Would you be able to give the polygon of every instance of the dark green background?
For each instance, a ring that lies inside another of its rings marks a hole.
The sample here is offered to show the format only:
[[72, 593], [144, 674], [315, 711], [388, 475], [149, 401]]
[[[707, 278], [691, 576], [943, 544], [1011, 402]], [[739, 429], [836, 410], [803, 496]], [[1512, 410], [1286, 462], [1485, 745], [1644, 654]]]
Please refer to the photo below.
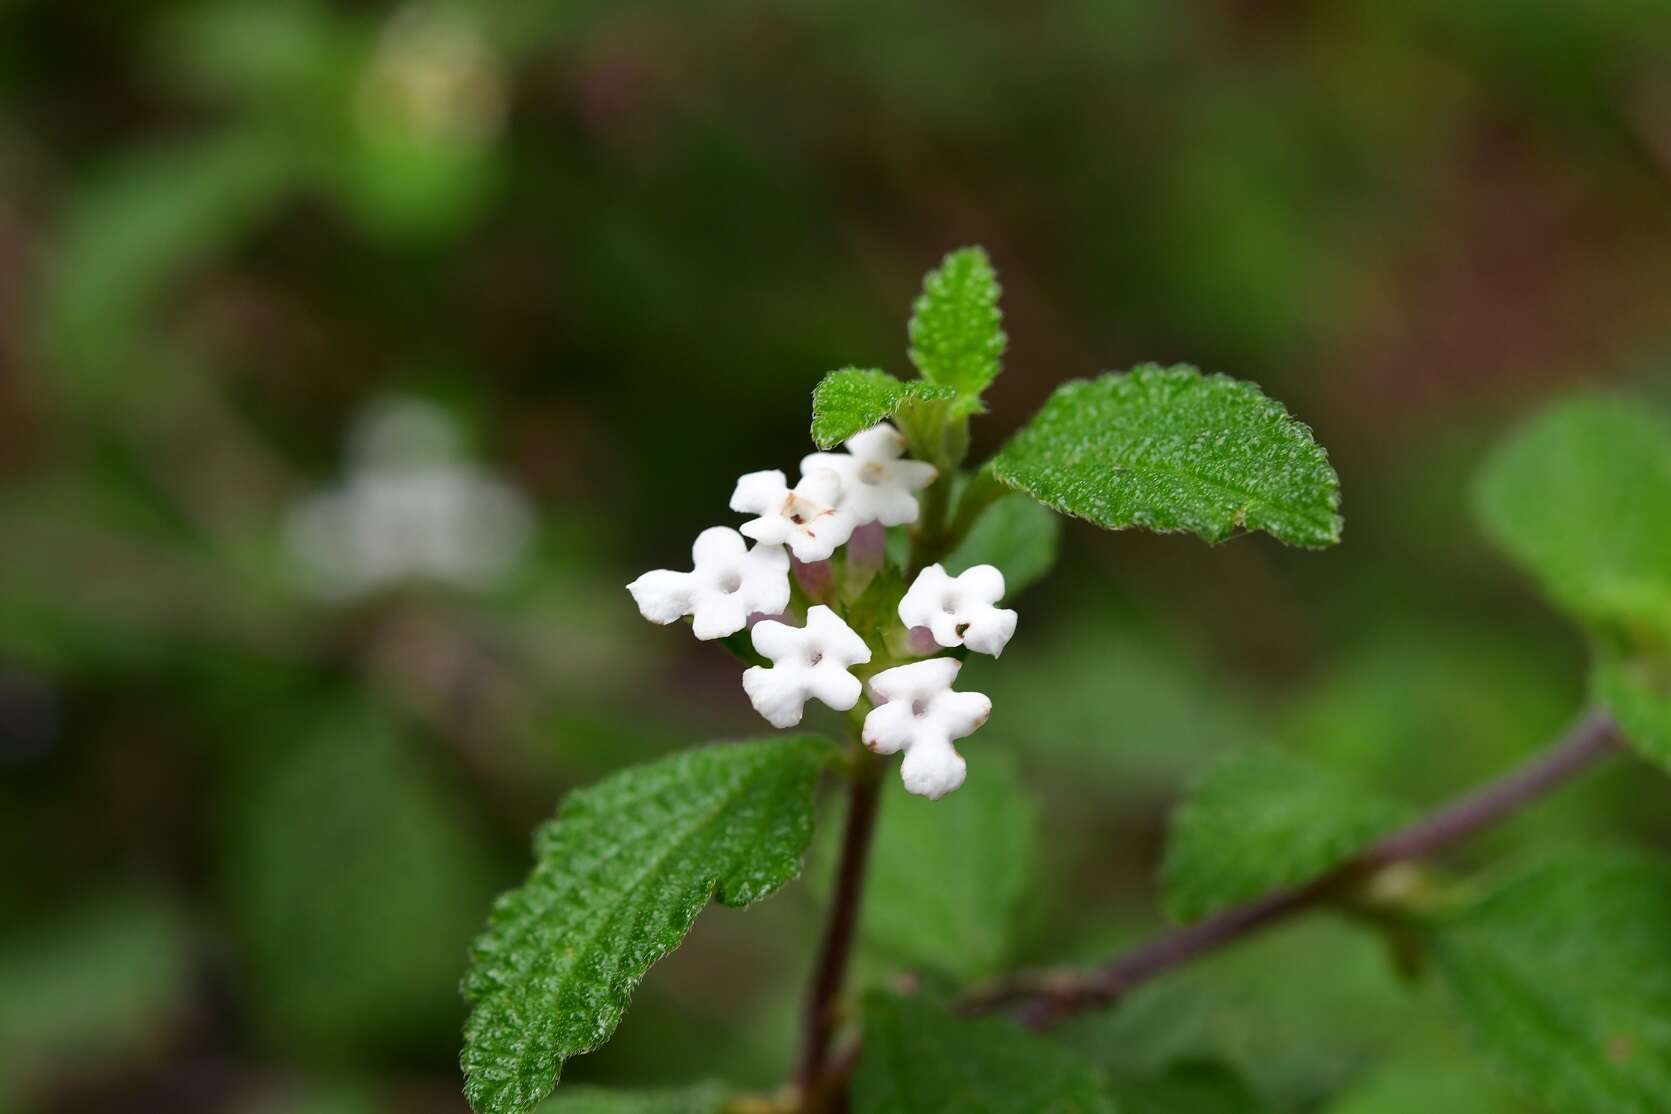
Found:
[[[1213, 753], [1270, 739], [1307, 751], [1420, 805], [1453, 792], [1524, 755], [1582, 707], [1583, 646], [1470, 525], [1466, 483], [1483, 450], [1522, 413], [1577, 383], [1605, 383], [1671, 407], [1671, 14], [1661, 0], [1279, 3], [477, 3], [449, 9], [479, 48], [465, 90], [500, 90], [504, 111], [465, 133], [364, 106], [391, 48], [389, 4], [9, 2], [0, 14], [0, 1111], [460, 1111], [455, 1060], [464, 946], [564, 788], [677, 745], [761, 732], [724, 653], [641, 622], [620, 586], [646, 568], [682, 564], [691, 536], [718, 522], [736, 475], [800, 459], [817, 376], [847, 363], [906, 372], [904, 318], [921, 276], [951, 246], [984, 243], [1001, 273], [1011, 352], [974, 439], [984, 456], [1064, 379], [1148, 361], [1185, 361], [1259, 383], [1315, 429], [1342, 474], [1347, 540], [1327, 553], [1067, 529], [1058, 575], [1021, 598], [1021, 631], [1001, 662], [970, 665], [965, 682], [994, 697], [993, 722], [966, 746], [973, 779], [988, 752], [1011, 751], [1044, 816], [1035, 895], [1021, 910], [1017, 961], [1094, 957], [1156, 920], [1152, 880], [1168, 804]], [[1405, 1109], [1475, 1085], [1459, 1037], [1433, 1018], [1433, 987], [1401, 987], [1368, 941], [1320, 921], [1233, 952], [1139, 999], [1080, 1041], [1121, 1070], [1214, 1056], [1239, 1067], [1278, 1110]], [[334, 609], [299, 595], [277, 535], [285, 507], [337, 477], [354, 414], [389, 394], [422, 394], [457, 414], [476, 454], [522, 485], [541, 512], [535, 555], [512, 582], [484, 596], [417, 588]], [[713, 1075], [769, 1090], [788, 1067], [793, 1006], [816, 938], [817, 887], [799, 886], [756, 911], [710, 911], [685, 949], [650, 975], [617, 1039], [569, 1078], [651, 1084]], [[1601, 835], [1671, 839], [1658, 775], [1621, 763], [1464, 851], [1464, 862], [1534, 841]], [[1389, 1062], [1433, 1090], [1369, 1106]]]

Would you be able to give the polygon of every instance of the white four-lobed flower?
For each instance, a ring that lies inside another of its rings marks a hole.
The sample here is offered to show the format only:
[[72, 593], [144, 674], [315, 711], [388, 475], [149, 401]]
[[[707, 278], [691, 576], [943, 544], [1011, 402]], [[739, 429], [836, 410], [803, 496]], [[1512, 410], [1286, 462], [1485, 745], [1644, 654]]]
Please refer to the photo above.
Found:
[[804, 458], [801, 464], [802, 473], [808, 476], [821, 469], [834, 471], [842, 482], [842, 496], [838, 509], [858, 525], [879, 521], [884, 527], [914, 523], [920, 513], [915, 493], [934, 481], [938, 472], [932, 464], [904, 458], [906, 439], [891, 425], [883, 423], [857, 434], [845, 442], [848, 453], [815, 453]]
[[730, 501], [731, 510], [757, 515], [739, 528], [744, 535], [766, 544], [787, 544], [798, 561], [813, 562], [827, 559], [850, 537], [856, 522], [840, 509], [843, 488], [840, 476], [830, 469], [816, 469], [804, 475], [794, 489], [788, 488], [783, 471], [774, 469], [749, 473], [739, 478]]
[[870, 661], [871, 651], [862, 638], [827, 606], [819, 605], [809, 609], [803, 629], [770, 620], [758, 622], [751, 633], [755, 650], [774, 663], [771, 667], [753, 666], [743, 673], [743, 686], [756, 710], [774, 726], [782, 729], [800, 723], [807, 700], [816, 699], [841, 712], [855, 707], [862, 692], [861, 682], [848, 671], [852, 666]]
[[965, 779], [966, 763], [952, 743], [978, 729], [990, 717], [991, 703], [985, 694], [953, 691], [952, 686], [963, 663], [943, 656], [889, 669], [870, 678], [870, 690], [878, 705], [864, 718], [862, 741], [873, 752], [885, 755], [905, 751], [901, 766], [901, 779], [909, 792], [936, 800], [959, 787]]
[[899, 603], [898, 615], [908, 628], [927, 627], [941, 647], [965, 646], [972, 651], [998, 657], [1015, 631], [1017, 620], [1016, 611], [995, 607], [1005, 590], [1003, 575], [995, 566], [975, 565], [956, 577], [950, 577], [938, 563], [923, 569]]
[[693, 634], [700, 640], [722, 638], [745, 628], [750, 614], [779, 614], [789, 605], [789, 554], [778, 544], [756, 544], [751, 550], [740, 533], [724, 526], [703, 530], [692, 547], [693, 571], [656, 570], [643, 574], [627, 586], [645, 619], [667, 625], [687, 615], [693, 616]]

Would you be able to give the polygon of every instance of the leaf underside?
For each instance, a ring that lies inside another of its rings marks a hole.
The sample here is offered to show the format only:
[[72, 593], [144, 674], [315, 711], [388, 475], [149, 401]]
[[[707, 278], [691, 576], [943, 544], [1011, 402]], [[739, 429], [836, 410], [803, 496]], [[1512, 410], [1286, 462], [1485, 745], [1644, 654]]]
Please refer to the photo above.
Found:
[[1242, 531], [1261, 530], [1295, 546], [1324, 547], [1340, 540], [1339, 479], [1309, 429], [1253, 385], [1181, 365], [1165, 368], [1150, 364], [1125, 373], [1072, 382], [1058, 389], [1037, 415], [992, 460], [995, 476], [1055, 509], [1110, 529], [1138, 527], [1161, 532], [1187, 531], [1215, 543]]
[[705, 747], [625, 770], [570, 797], [535, 837], [536, 866], [525, 885], [500, 897], [475, 947], [463, 991], [474, 1007], [465, 1027], [462, 1061], [468, 1101], [479, 1114], [522, 1114], [551, 1093], [565, 1059], [600, 1046], [616, 1028], [633, 990], [650, 966], [677, 946], [710, 898], [741, 907], [767, 896], [796, 876], [813, 828], [812, 793], [819, 771], [835, 749], [822, 738], [803, 736]]

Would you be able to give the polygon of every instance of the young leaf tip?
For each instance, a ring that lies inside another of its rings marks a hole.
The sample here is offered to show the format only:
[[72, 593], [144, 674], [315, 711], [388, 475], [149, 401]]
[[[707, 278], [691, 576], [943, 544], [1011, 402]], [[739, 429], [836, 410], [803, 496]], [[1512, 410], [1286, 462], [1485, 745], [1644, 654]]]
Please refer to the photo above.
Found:
[[954, 250], [943, 259], [940, 266], [926, 276], [909, 323], [910, 359], [925, 380], [954, 388], [966, 413], [981, 410], [980, 395], [1001, 370], [1001, 358], [1007, 345], [998, 302], [1001, 291], [996, 274], [983, 247], [973, 246]]

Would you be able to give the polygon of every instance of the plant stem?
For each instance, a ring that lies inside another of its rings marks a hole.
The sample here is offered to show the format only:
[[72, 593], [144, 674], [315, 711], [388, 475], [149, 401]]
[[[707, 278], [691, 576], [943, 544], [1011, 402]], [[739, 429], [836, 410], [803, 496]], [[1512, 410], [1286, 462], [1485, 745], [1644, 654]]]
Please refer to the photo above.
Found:
[[843, 986], [853, 946], [879, 800], [881, 765], [863, 754], [852, 772], [848, 809], [836, 884], [804, 1010], [802, 1048], [793, 1081], [804, 1097], [823, 1080], [837, 1021], [836, 1001]]
[[1615, 723], [1604, 712], [1589, 713], [1551, 745], [1505, 775], [1458, 798], [1377, 843], [1326, 876], [1303, 886], [1279, 890], [1180, 929], [1160, 935], [1095, 969], [1074, 973], [1015, 978], [987, 988], [964, 1002], [968, 1012], [981, 1012], [1010, 1007], [1017, 1020], [1031, 1028], [1046, 1028], [1084, 1010], [1109, 1005], [1138, 986], [1174, 968], [1234, 942], [1281, 919], [1333, 899], [1347, 887], [1386, 865], [1432, 855], [1507, 817], [1619, 748], [1621, 741]]

